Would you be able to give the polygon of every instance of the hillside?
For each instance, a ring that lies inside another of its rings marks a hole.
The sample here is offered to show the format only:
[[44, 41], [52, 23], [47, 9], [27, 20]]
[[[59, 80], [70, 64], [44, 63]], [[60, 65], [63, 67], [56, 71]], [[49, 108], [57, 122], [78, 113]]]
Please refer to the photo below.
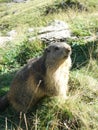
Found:
[[[17, 70], [26, 63], [29, 58], [36, 57], [42, 54], [43, 50], [46, 46], [43, 42], [38, 39], [30, 42], [29, 38], [37, 35], [36, 30], [33, 35], [32, 32], [28, 32], [29, 29], [42, 27], [46, 27], [51, 21], [55, 20], [59, 20], [68, 23], [70, 29], [73, 37], [75, 37], [74, 39], [70, 38], [67, 39], [68, 44], [70, 44], [72, 48], [72, 67], [70, 72], [69, 87], [68, 98], [65, 103], [61, 104], [58, 102], [56, 98], [45, 98], [40, 101], [35, 107], [33, 107], [31, 112], [27, 114], [16, 113], [14, 109], [10, 107], [5, 111], [0, 114], [0, 130], [61, 130], [98, 130], [98, 0], [37, 0], [29, 0], [26, 2], [19, 3], [15, 3], [10, 0], [0, 0], [0, 39], [1, 37], [0, 44], [0, 97], [6, 94], [9, 89], [12, 80]], [[12, 32], [14, 38], [6, 42], [3, 42], [2, 38], [9, 38], [9, 32]]]

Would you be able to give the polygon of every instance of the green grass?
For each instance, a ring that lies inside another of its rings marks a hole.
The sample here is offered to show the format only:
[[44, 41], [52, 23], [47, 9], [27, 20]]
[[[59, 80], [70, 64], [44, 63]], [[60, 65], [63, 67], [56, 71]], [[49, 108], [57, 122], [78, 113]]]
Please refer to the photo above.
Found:
[[98, 40], [89, 42], [85, 42], [84, 37], [89, 36], [96, 35], [98, 32], [98, 12], [97, 8], [98, 2], [97, 0], [87, 0], [85, 4], [85, 0], [81, 0], [80, 2], [84, 3], [89, 9], [89, 11], [83, 11], [79, 12], [76, 8], [75, 10], [70, 8], [66, 11], [61, 9], [57, 12], [52, 13], [45, 15], [45, 10], [49, 7], [55, 7], [56, 3], [58, 4], [61, 0], [52, 1], [42, 0], [33, 0], [26, 3], [20, 3], [18, 4], [14, 3], [6, 4], [9, 2], [6, 0], [0, 0], [0, 34], [5, 36], [9, 30], [14, 29], [18, 32], [17, 37], [12, 43], [10, 41], [4, 48], [0, 48], [0, 96], [5, 95], [9, 88], [12, 80], [17, 70], [26, 63], [29, 58], [36, 57], [42, 54], [43, 50], [45, 46], [38, 39], [34, 42], [29, 42], [28, 37], [32, 35], [27, 33], [28, 27], [38, 27], [47, 25], [47, 23], [54, 19], [62, 20], [68, 23], [73, 34], [79, 38], [77, 40], [73, 40], [69, 39], [68, 42], [72, 47], [72, 68], [70, 73], [69, 86], [68, 98], [65, 103], [61, 103], [55, 98], [49, 98], [47, 97], [43, 99], [37, 104], [33, 107], [31, 111], [25, 115], [21, 115], [15, 111], [11, 106], [5, 111], [0, 114], [0, 130], [9, 130], [7, 129], [14, 130], [49, 130], [97, 130], [98, 126]]

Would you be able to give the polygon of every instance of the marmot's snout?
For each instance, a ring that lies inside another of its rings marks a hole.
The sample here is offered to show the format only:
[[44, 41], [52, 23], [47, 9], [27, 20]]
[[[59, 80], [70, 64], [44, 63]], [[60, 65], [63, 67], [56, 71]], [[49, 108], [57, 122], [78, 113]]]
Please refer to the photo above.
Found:
[[65, 48], [66, 53], [70, 54], [69, 53], [71, 52], [71, 48]]
[[69, 46], [64, 48], [65, 57], [67, 57], [71, 55], [71, 47]]

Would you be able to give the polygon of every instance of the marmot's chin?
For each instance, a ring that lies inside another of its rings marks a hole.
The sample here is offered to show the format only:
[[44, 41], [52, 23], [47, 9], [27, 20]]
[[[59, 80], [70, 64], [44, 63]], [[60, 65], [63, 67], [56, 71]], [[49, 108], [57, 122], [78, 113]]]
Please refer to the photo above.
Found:
[[65, 56], [64, 54], [64, 59], [68, 58], [68, 57], [67, 53]]

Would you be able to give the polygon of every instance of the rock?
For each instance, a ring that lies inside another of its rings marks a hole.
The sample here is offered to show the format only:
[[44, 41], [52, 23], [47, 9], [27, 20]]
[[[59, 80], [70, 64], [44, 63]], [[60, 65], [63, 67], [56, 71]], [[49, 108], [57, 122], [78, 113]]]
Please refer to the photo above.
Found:
[[[36, 31], [37, 29], [38, 33], [37, 38], [47, 43], [51, 43], [53, 41], [61, 41], [66, 40], [66, 39], [71, 37], [71, 32], [68, 26], [68, 24], [62, 21], [58, 20], [55, 20], [50, 23], [45, 27], [40, 27], [35, 29]], [[32, 37], [28, 39], [31, 41], [35, 39], [35, 38], [36, 37]], [[32, 29], [32, 33], [33, 31], [34, 29]]]
[[85, 42], [97, 41], [96, 40], [98, 41], [98, 35], [94, 35], [92, 36], [86, 36], [83, 38]]
[[6, 43], [10, 41], [12, 41], [12, 37], [6, 37], [8, 36], [4, 37], [6, 36], [0, 36], [0, 47], [6, 46], [5, 45]]
[[[70, 38], [72, 40], [80, 40], [80, 39], [84, 40], [85, 44], [87, 42], [95, 41], [98, 40], [98, 34], [95, 34], [95, 36], [89, 36], [81, 37], [81, 36], [79, 37], [73, 36], [69, 28], [68, 24], [62, 21], [58, 20], [55, 20], [51, 22], [45, 27], [30, 28], [29, 27], [28, 32], [30, 35], [29, 41], [35, 41], [33, 40], [38, 39], [46, 43], [47, 44], [51, 44], [51, 42], [56, 41], [65, 41]], [[35, 34], [34, 33], [36, 34], [35, 31], [36, 33], [37, 31], [37, 35], [33, 35]]]
[[29, 33], [34, 32], [34, 28], [29, 28], [28, 31]]
[[0, 47], [1, 47], [5, 46], [7, 42], [10, 42], [15, 39], [15, 38], [17, 34], [16, 30], [12, 30], [8, 32], [7, 35], [8, 36], [2, 36], [1, 34], [0, 39]]
[[62, 21], [56, 20], [52, 21], [51, 23], [49, 23], [47, 27], [43, 27], [39, 32], [40, 33], [47, 32], [56, 31], [65, 30], [69, 30], [68, 24]]
[[6, 34], [8, 35], [6, 36], [13, 37], [17, 35], [17, 34], [16, 30], [12, 30]]

